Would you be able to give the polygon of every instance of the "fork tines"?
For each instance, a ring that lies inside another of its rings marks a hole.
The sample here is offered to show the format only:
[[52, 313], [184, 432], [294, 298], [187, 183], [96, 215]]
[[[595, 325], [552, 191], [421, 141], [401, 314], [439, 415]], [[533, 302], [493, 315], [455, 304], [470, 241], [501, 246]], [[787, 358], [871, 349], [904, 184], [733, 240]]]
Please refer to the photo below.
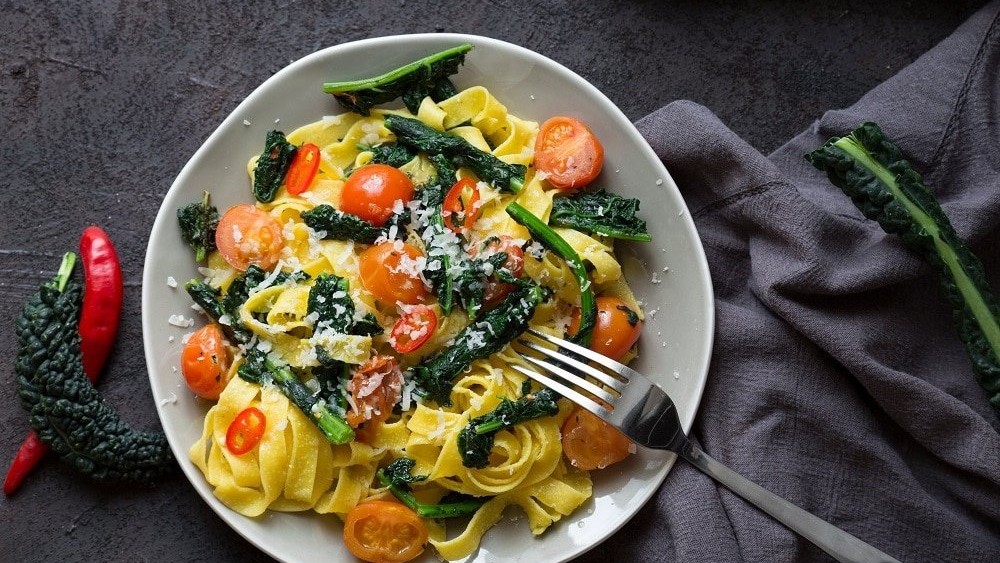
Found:
[[[538, 381], [600, 417], [605, 418], [610, 415], [618, 398], [622, 395], [629, 380], [630, 368], [584, 347], [529, 328], [529, 334], [557, 346], [561, 349], [554, 350], [527, 339], [520, 339], [518, 343], [552, 360], [548, 361], [529, 355], [522, 355], [522, 359], [547, 373], [543, 373], [516, 365], [512, 366], [525, 375]], [[588, 360], [607, 368], [613, 372], [609, 373], [580, 360]]]

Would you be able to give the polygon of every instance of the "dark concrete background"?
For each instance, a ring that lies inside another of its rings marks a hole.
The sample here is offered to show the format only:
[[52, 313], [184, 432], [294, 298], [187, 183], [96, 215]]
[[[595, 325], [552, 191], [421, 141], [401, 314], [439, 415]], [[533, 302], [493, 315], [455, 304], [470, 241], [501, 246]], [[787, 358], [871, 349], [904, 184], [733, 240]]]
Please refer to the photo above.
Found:
[[[511, 0], [435, 2], [432, 9], [417, 1], [266, 2], [228, 8], [221, 2], [0, 2], [0, 214], [0, 459], [4, 472], [28, 426], [15, 394], [13, 321], [27, 297], [54, 271], [63, 252], [76, 247], [81, 229], [95, 222], [110, 231], [123, 261], [126, 289], [121, 336], [99, 389], [127, 420], [141, 428], [158, 428], [141, 349], [140, 279], [149, 230], [164, 194], [187, 159], [245, 95], [291, 60], [333, 44], [380, 35], [441, 31], [486, 35], [523, 45], [566, 65], [599, 87], [634, 120], [673, 100], [687, 98], [706, 105], [755, 147], [767, 153], [807, 126], [825, 110], [846, 106], [944, 38], [983, 2], [898, 1], [886, 8], [868, 0], [815, 2], [777, 1], [745, 6], [741, 2], [551, 1], [533, 8]], [[150, 489], [95, 485], [52, 459], [46, 459], [13, 498], [0, 498], [0, 561], [263, 561], [267, 558], [221, 522], [179, 474]], [[617, 538], [582, 559], [604, 560]], [[636, 518], [653, 516], [645, 509]]]

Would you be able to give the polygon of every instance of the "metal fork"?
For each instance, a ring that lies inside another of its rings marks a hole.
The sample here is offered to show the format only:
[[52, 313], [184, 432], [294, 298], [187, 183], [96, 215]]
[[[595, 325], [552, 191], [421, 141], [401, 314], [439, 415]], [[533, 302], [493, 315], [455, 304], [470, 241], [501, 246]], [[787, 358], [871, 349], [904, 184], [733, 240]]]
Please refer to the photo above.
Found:
[[[520, 356], [527, 362], [545, 371], [549, 376], [516, 364], [512, 366], [525, 375], [543, 384], [616, 427], [636, 443], [649, 448], [673, 451], [700, 470], [842, 562], [900, 562], [880, 550], [757, 485], [711, 457], [691, 443], [681, 427], [674, 403], [666, 393], [643, 375], [622, 364], [574, 343], [530, 329], [532, 335], [559, 347], [559, 352], [526, 339], [518, 340], [521, 344], [552, 360], [548, 361], [526, 354]], [[585, 361], [603, 366], [607, 371], [596, 368]]]

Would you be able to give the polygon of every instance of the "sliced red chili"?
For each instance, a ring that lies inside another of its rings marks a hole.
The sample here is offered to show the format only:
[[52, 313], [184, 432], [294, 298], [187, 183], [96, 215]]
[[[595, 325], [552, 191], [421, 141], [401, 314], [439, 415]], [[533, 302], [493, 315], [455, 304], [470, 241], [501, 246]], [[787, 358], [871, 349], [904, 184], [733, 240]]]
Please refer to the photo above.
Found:
[[396, 322], [391, 332], [390, 344], [398, 353], [407, 353], [417, 350], [429, 340], [437, 326], [438, 322], [437, 317], [433, 310], [428, 305], [416, 305], [407, 308], [404, 314]]
[[321, 157], [319, 146], [307, 142], [298, 148], [285, 177], [285, 186], [288, 193], [294, 195], [301, 194], [309, 188], [317, 173]]
[[258, 445], [266, 428], [266, 418], [263, 412], [255, 407], [249, 407], [240, 412], [228, 427], [226, 437], [226, 448], [235, 455], [241, 455], [250, 451]]
[[448, 192], [443, 203], [442, 214], [445, 225], [454, 232], [467, 233], [478, 216], [481, 206], [479, 189], [476, 182], [468, 178], [462, 178]]

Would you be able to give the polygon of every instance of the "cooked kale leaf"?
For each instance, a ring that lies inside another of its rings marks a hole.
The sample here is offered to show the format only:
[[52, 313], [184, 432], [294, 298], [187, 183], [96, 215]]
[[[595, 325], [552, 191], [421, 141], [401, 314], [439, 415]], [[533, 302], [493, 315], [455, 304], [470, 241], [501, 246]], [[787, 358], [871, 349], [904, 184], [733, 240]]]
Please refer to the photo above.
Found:
[[269, 203], [275, 199], [278, 190], [282, 183], [296, 151], [296, 147], [288, 142], [282, 131], [272, 130], [266, 134], [264, 150], [257, 160], [253, 176], [253, 192], [256, 199], [262, 203]]
[[411, 484], [425, 480], [427, 475], [416, 476], [412, 475], [412, 470], [415, 465], [415, 460], [402, 456], [377, 472], [377, 476], [382, 485], [386, 487], [403, 503], [412, 509], [421, 517], [436, 519], [469, 515], [478, 510], [486, 500], [461, 494], [458, 498], [444, 498], [440, 504], [428, 504], [419, 502], [412, 493]]
[[[194, 302], [201, 307], [207, 316], [219, 324], [226, 335], [233, 343], [242, 344], [249, 343], [253, 334], [241, 324], [239, 310], [249, 297], [251, 290], [263, 283], [268, 276], [267, 272], [255, 265], [250, 265], [244, 273], [236, 277], [230, 284], [225, 294], [200, 280], [194, 279], [188, 281], [184, 287]], [[271, 281], [272, 285], [282, 284], [290, 281], [299, 282], [309, 278], [308, 274], [298, 271], [293, 273], [281, 272]]]
[[585, 347], [589, 344], [597, 317], [597, 311], [595, 298], [587, 272], [582, 260], [577, 253], [563, 238], [544, 222], [518, 203], [512, 202], [506, 208], [507, 213], [516, 221], [527, 228], [532, 237], [541, 244], [557, 254], [565, 260], [573, 272], [581, 290], [581, 321], [577, 331], [570, 340]]
[[396, 226], [397, 238], [406, 237], [406, 232], [404, 227], [409, 221], [409, 209], [405, 207], [403, 212], [391, 216], [386, 224], [380, 228], [355, 215], [345, 213], [328, 204], [320, 204], [310, 210], [302, 212], [301, 216], [306, 225], [314, 230], [322, 233], [324, 239], [335, 240], [351, 240], [366, 244], [371, 244], [381, 237], [385, 236]]
[[523, 165], [506, 163], [490, 153], [482, 151], [460, 137], [447, 133], [439, 132], [416, 119], [390, 114], [385, 117], [385, 127], [395, 134], [398, 142], [429, 155], [445, 155], [454, 168], [467, 167], [472, 169], [480, 180], [488, 182], [495, 188], [516, 193], [522, 190], [526, 169]]
[[475, 360], [487, 357], [501, 350], [516, 337], [525, 331], [536, 308], [549, 294], [542, 286], [529, 285], [520, 287], [509, 295], [500, 305], [484, 314], [480, 320], [466, 327], [455, 337], [454, 344], [414, 368], [414, 375], [424, 395], [442, 405], [450, 405], [453, 379]]
[[423, 98], [429, 95], [435, 101], [440, 101], [454, 94], [454, 89], [447, 77], [455, 73], [464, 62], [465, 54], [472, 49], [472, 45], [464, 44], [428, 56], [376, 77], [353, 81], [325, 83], [323, 88], [325, 92], [333, 94], [341, 105], [351, 111], [367, 116], [373, 107], [402, 97], [406, 106], [412, 113], [416, 113]]
[[831, 182], [846, 193], [867, 218], [877, 221], [887, 233], [899, 235], [906, 246], [923, 258], [934, 270], [951, 305], [959, 337], [964, 342], [979, 383], [985, 390], [994, 409], [1000, 411], [1000, 311], [981, 262], [960, 239], [944, 212], [920, 176], [876, 124], [868, 122], [861, 125], [846, 137], [830, 139], [825, 145], [805, 156], [813, 165], [826, 172]]
[[647, 231], [645, 221], [635, 216], [639, 209], [639, 199], [626, 198], [601, 190], [594, 192], [585, 192], [563, 197], [553, 198], [553, 205], [548, 224], [552, 226], [571, 228], [579, 231], [621, 239], [641, 241], [650, 241], [651, 237]]
[[209, 252], [216, 250], [215, 237], [216, 231], [220, 216], [216, 207], [211, 205], [209, 192], [205, 191], [202, 200], [180, 207], [177, 211], [177, 215], [182, 238], [195, 252], [195, 258], [198, 263], [205, 260]]
[[334, 412], [327, 401], [319, 398], [302, 382], [289, 366], [277, 364], [264, 352], [255, 347], [247, 355], [237, 372], [242, 379], [262, 386], [270, 384], [276, 385], [290, 401], [304, 413], [306, 417], [316, 425], [332, 444], [342, 444], [352, 441], [355, 435], [353, 429], [339, 416]]
[[370, 163], [380, 164], [384, 164], [398, 168], [410, 162], [417, 154], [408, 147], [397, 143], [385, 143], [369, 148], [373, 155]]
[[517, 423], [542, 417], [555, 415], [559, 409], [557, 403], [558, 395], [550, 389], [544, 388], [535, 393], [523, 396], [514, 401], [504, 398], [494, 410], [484, 415], [471, 419], [466, 427], [458, 434], [457, 445], [465, 467], [476, 468], [486, 467], [489, 463], [489, 456], [494, 444], [496, 433]]

